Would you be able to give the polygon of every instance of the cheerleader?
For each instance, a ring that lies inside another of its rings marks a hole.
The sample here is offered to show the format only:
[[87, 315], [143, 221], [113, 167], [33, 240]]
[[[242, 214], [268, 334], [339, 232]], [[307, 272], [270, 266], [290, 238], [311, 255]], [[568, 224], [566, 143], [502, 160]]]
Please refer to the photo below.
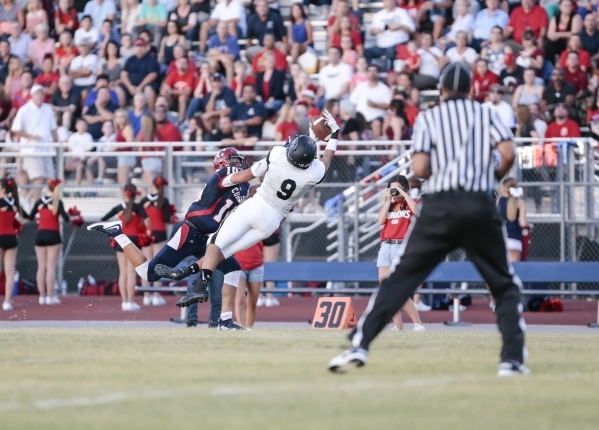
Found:
[[[171, 216], [170, 205], [168, 199], [164, 197], [164, 191], [168, 183], [162, 176], [157, 176], [152, 182], [150, 193], [139, 202], [143, 207], [150, 221], [152, 234], [154, 241], [141, 249], [148, 261], [151, 261], [154, 257], [162, 248], [165, 244], [167, 240], [166, 224], [170, 222]], [[166, 302], [159, 293], [144, 293], [143, 305], [147, 306], [151, 305], [158, 306], [164, 306]], [[155, 286], [160, 285], [160, 282], [154, 282]], [[142, 282], [148, 282], [142, 279]]]
[[497, 206], [504, 221], [507, 233], [506, 245], [509, 252], [509, 258], [511, 262], [516, 262], [521, 261], [522, 252], [523, 248], [522, 244], [523, 238], [522, 231], [527, 225], [526, 208], [524, 200], [521, 198], [523, 194], [522, 188], [519, 188], [516, 179], [509, 177], [503, 180], [501, 186], [501, 195], [497, 201]]
[[16, 182], [13, 178], [8, 177], [0, 180], [0, 260], [3, 264], [5, 275], [5, 296], [2, 307], [3, 311], [8, 311], [12, 310], [11, 297], [14, 285], [16, 256], [17, 254], [17, 231], [20, 224], [16, 218], [19, 216], [24, 218], [22, 210], [19, 203], [19, 199]]
[[63, 202], [59, 198], [60, 185], [61, 181], [58, 179], [50, 179], [41, 197], [36, 201], [28, 218], [33, 221], [39, 213], [39, 217], [38, 230], [35, 241], [35, 249], [38, 265], [36, 278], [38, 290], [40, 294], [39, 301], [39, 305], [55, 305], [61, 303], [59, 299], [53, 295], [54, 289], [57, 262], [61, 247], [62, 242], [60, 232], [59, 217], [62, 217], [65, 222], [69, 222], [70, 218], [64, 208]]
[[[100, 221], [106, 221], [116, 216], [122, 223], [122, 229], [124, 234], [128, 236], [132, 243], [138, 246], [139, 226], [145, 224], [148, 233], [150, 229], [150, 221], [142, 205], [135, 202], [136, 198], [139, 194], [135, 185], [130, 183], [125, 185], [123, 195], [125, 201], [121, 204], [116, 206], [103, 217]], [[137, 274], [134, 267], [128, 260], [122, 251], [122, 248], [117, 244], [115, 245], [119, 270], [118, 284], [122, 299], [122, 311], [135, 311], [141, 309], [133, 300]]]

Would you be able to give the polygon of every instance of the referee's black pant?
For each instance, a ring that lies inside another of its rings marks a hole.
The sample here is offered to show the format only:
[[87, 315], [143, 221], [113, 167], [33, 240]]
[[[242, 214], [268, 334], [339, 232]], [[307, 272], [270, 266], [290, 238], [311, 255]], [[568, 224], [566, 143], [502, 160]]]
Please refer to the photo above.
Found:
[[492, 196], [486, 193], [462, 192], [457, 191], [424, 196], [417, 221], [412, 221], [411, 230], [399, 262], [382, 283], [378, 292], [374, 294], [351, 337], [353, 346], [368, 349], [370, 344], [418, 287], [449, 252], [459, 247], [464, 249], [487, 283], [495, 301], [498, 325], [503, 339], [501, 361], [524, 362], [524, 323], [520, 314], [520, 281], [508, 260], [501, 219]]

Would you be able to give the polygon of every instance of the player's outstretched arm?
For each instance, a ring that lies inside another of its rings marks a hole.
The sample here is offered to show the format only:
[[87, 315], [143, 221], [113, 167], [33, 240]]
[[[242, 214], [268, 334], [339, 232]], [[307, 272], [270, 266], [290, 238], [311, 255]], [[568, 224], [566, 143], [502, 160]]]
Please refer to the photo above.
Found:
[[[325, 150], [324, 154], [321, 160], [325, 166], [325, 171], [328, 171], [336, 152], [338, 141], [339, 127], [332, 115], [327, 111], [329, 110], [324, 109], [323, 114], [326, 124], [328, 125], [332, 132], [331, 136], [328, 141]], [[310, 136], [316, 140], [315, 136], [313, 132], [310, 123]]]

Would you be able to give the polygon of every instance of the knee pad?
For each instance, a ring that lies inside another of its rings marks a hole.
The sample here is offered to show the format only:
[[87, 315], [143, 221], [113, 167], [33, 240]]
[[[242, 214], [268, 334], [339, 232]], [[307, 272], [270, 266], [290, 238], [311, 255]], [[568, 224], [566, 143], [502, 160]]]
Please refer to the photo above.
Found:
[[225, 275], [232, 272], [238, 271], [242, 268], [241, 267], [238, 261], [233, 257], [229, 257], [221, 262], [222, 263], [219, 263], [216, 269], [220, 271]]
[[139, 276], [143, 279], [147, 281], [148, 281], [148, 267], [149, 265], [148, 260], [141, 265], [135, 268], [136, 271]]

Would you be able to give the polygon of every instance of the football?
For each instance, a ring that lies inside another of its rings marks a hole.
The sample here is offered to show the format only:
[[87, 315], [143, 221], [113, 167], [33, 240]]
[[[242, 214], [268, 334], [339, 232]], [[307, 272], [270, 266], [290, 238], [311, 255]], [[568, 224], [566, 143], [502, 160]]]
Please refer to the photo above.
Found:
[[324, 141], [328, 141], [332, 133], [331, 129], [326, 123], [326, 119], [322, 117], [318, 117], [312, 120], [312, 128], [315, 135], [319, 140]]

